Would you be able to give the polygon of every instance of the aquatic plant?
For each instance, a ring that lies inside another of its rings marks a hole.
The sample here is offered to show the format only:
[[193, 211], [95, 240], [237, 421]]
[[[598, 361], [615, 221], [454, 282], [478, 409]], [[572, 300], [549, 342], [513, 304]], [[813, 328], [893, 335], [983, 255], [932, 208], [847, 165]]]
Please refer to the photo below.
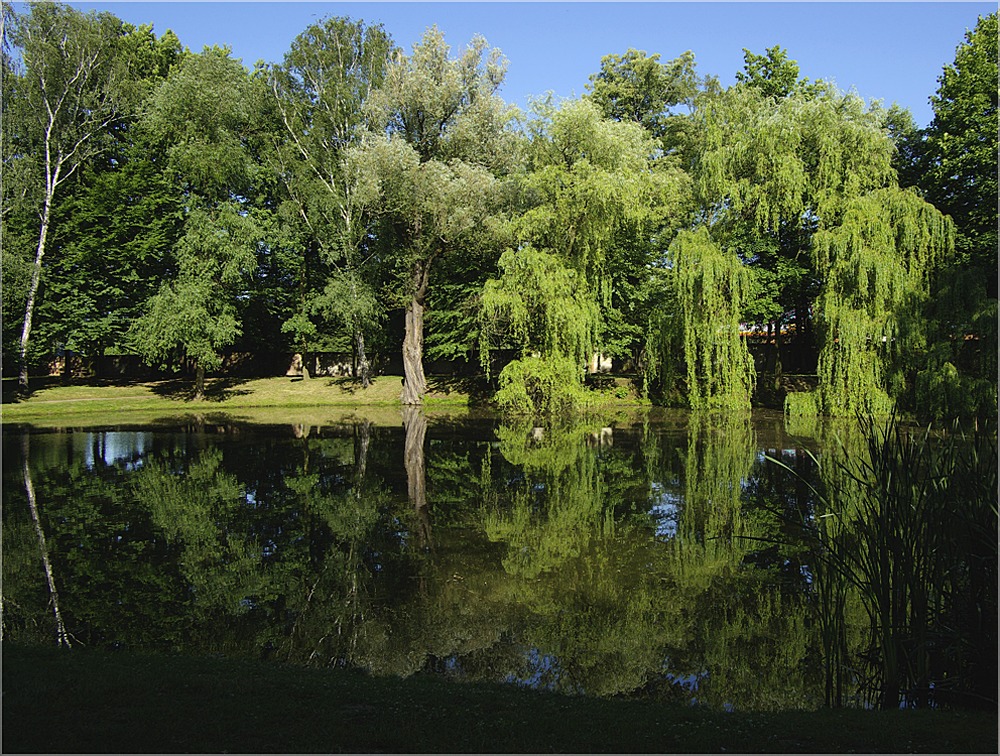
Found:
[[[820, 464], [823, 491], [814, 490], [819, 502], [817, 516], [803, 520], [803, 527], [814, 548], [817, 603], [826, 658], [828, 704], [842, 705], [846, 679], [851, 678], [859, 685], [862, 702], [886, 709], [901, 706], [996, 705], [997, 545], [997, 451], [995, 429], [967, 434], [957, 427], [945, 435], [905, 427], [895, 413], [880, 421], [869, 414], [859, 416], [857, 432], [839, 438], [832, 458]], [[863, 606], [868, 622], [866, 648], [851, 653], [846, 638], [845, 606], [853, 595]]]

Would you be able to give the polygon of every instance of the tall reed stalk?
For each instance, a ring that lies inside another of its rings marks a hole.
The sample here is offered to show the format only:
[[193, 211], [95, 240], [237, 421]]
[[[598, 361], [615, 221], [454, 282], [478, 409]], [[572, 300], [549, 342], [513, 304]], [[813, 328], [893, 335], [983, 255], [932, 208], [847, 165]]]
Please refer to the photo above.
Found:
[[[956, 427], [951, 433], [911, 432], [894, 415], [880, 421], [870, 416], [859, 417], [859, 444], [838, 438], [838, 446], [821, 465], [822, 491], [817, 491], [820, 515], [804, 524], [817, 558], [815, 588], [819, 606], [827, 672], [827, 703], [840, 705], [847, 663], [860, 686], [863, 701], [878, 707], [996, 704], [997, 542], [997, 453], [995, 429], [966, 434]], [[852, 662], [848, 657], [844, 629], [845, 583], [864, 606], [868, 621], [867, 645]]]

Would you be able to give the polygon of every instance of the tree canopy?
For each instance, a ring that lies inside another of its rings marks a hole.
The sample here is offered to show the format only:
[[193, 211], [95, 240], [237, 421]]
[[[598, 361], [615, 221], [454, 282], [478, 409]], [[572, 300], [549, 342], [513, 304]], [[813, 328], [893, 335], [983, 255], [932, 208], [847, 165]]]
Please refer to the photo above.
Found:
[[492, 380], [496, 400], [510, 412], [552, 415], [596, 398], [586, 377], [608, 363], [637, 380], [650, 400], [694, 408], [744, 409], [776, 390], [789, 369], [815, 382], [815, 392], [788, 394], [786, 408], [791, 414], [902, 410], [938, 419], [996, 412], [996, 13], [981, 18], [943, 68], [930, 127], [917, 129], [908, 113], [800, 76], [800, 66], [781, 45], [743, 53], [744, 65], [730, 88], [698, 71], [690, 49], [672, 57], [631, 48], [601, 57], [581, 99], [538, 99], [526, 115], [500, 97], [508, 61], [481, 36], [454, 50], [435, 25], [408, 52], [398, 48], [382, 26], [344, 17], [322, 18], [298, 34], [280, 63], [247, 67], [222, 46], [191, 53], [174, 34], [53, 3], [36, 3], [19, 10], [3, 5], [3, 349], [18, 354], [21, 378], [71, 352], [89, 361], [133, 351], [158, 368], [194, 372], [199, 384], [233, 352], [267, 355], [272, 366], [298, 353], [349, 352], [361, 383], [370, 380], [369, 356], [382, 365], [401, 355], [404, 404], [420, 404], [427, 389], [425, 362], [433, 358]]

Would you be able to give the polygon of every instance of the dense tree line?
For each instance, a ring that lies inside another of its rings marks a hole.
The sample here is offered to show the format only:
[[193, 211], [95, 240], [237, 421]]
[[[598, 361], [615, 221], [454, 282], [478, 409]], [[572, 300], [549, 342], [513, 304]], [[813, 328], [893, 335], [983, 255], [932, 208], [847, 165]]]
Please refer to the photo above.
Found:
[[606, 56], [577, 101], [539, 100], [526, 115], [498, 97], [508, 61], [479, 36], [456, 54], [435, 26], [407, 54], [380, 25], [330, 17], [301, 32], [281, 62], [248, 69], [225, 48], [185, 49], [175, 35], [50, 3], [37, 3], [22, 14], [3, 9], [3, 346], [5, 365], [19, 364], [20, 381], [65, 349], [90, 357], [134, 352], [161, 368], [194, 367], [199, 387], [227, 352], [354, 352], [359, 380], [368, 382], [370, 356], [403, 351], [404, 403], [419, 404], [426, 389], [423, 365], [428, 357], [467, 361], [491, 374], [497, 349], [515, 355], [495, 377], [501, 406], [512, 412], [552, 411], [585, 403], [584, 375], [595, 354], [634, 366], [653, 400], [698, 408], [748, 408], [758, 380], [745, 335], [748, 327], [769, 336], [768, 372], [780, 375], [790, 341], [815, 352], [816, 392], [789, 395], [790, 413], [836, 415], [898, 407], [932, 418], [996, 414], [997, 15], [980, 18], [943, 71], [929, 128], [917, 130], [908, 112], [866, 102], [823, 81], [807, 81], [781, 47], [745, 54], [745, 67], [731, 88], [698, 73], [691, 51], [669, 61], [636, 49]]

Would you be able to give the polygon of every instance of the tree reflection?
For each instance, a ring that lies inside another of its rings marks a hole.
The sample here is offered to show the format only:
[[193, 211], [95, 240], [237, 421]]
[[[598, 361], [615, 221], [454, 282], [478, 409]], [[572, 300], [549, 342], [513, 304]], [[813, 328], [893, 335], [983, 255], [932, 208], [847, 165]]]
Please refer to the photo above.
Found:
[[[846, 627], [844, 662], [862, 650], [864, 608], [847, 592], [841, 622], [827, 621], [829, 578], [806, 554], [789, 522], [816, 516], [816, 502], [788, 472], [766, 464], [750, 417], [689, 414], [635, 421], [551, 422], [547, 425], [441, 420], [411, 409], [395, 427], [363, 421], [296, 430], [204, 427], [200, 433], [153, 434], [130, 454], [118, 454], [110, 438], [80, 442], [74, 433], [33, 436], [30, 469], [45, 530], [67, 632], [90, 644], [270, 657], [301, 664], [360, 667], [382, 675], [424, 672], [530, 685], [592, 695], [632, 695], [747, 709], [812, 708], [823, 701], [822, 649], [834, 648], [824, 632]], [[4, 518], [4, 630], [26, 638], [33, 623], [51, 628], [46, 585], [36, 567], [34, 584], [19, 566], [37, 545], [22, 486], [4, 486], [5, 506], [19, 502], [23, 518]], [[770, 446], [817, 481], [793, 442], [777, 439]], [[19, 482], [16, 470], [5, 470], [5, 483]]]
[[30, 438], [29, 434], [23, 434], [22, 439], [23, 467], [23, 480], [28, 506], [38, 543], [38, 549], [45, 574], [49, 597], [49, 604], [54, 614], [57, 644], [69, 648], [72, 644], [61, 613], [59, 596], [44, 530], [40, 519], [38, 504], [32, 477], [29, 448]]
[[406, 472], [408, 497], [416, 518], [418, 538], [421, 548], [428, 548], [432, 546], [430, 518], [427, 505], [426, 486], [425, 438], [427, 430], [427, 419], [420, 407], [414, 406], [405, 406], [402, 411], [405, 434], [403, 461]]

